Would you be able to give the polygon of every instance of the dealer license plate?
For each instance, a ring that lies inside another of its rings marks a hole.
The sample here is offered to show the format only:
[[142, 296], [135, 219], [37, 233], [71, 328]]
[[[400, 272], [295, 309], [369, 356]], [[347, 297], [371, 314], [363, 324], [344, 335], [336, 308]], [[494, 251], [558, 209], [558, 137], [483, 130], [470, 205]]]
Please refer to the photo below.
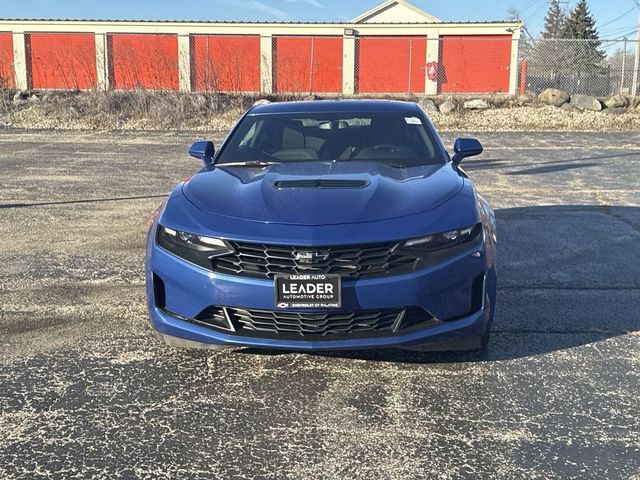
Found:
[[275, 298], [277, 308], [340, 308], [342, 303], [341, 298], [341, 276], [334, 274], [299, 274], [295, 275], [279, 275], [275, 277]]

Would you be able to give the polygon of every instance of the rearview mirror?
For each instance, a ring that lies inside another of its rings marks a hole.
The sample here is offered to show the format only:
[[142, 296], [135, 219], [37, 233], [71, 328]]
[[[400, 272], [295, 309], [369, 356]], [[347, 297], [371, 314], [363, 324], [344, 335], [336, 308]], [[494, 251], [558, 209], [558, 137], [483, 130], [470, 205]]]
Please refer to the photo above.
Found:
[[188, 151], [189, 155], [195, 158], [202, 160], [206, 164], [204, 165], [208, 165], [212, 162], [215, 153], [215, 149], [214, 144], [210, 141], [199, 141], [192, 144]]
[[459, 165], [463, 159], [469, 157], [478, 155], [483, 152], [483, 148], [481, 144], [477, 139], [469, 138], [459, 138], [455, 140], [454, 149], [455, 154], [452, 159], [452, 161], [455, 165]]

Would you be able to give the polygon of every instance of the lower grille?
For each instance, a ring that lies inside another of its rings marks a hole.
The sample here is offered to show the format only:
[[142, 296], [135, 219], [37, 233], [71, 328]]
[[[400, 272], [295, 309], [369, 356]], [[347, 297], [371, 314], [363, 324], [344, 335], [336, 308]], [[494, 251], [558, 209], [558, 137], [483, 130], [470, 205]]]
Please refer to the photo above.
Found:
[[326, 340], [342, 338], [358, 338], [389, 335], [412, 329], [424, 328], [440, 323], [429, 312], [417, 307], [347, 312], [316, 313], [289, 311], [276, 311], [212, 306], [207, 308], [196, 317], [196, 323], [219, 328], [222, 320], [226, 318], [231, 322], [233, 329], [240, 335], [271, 338], [310, 339], [316, 338]]

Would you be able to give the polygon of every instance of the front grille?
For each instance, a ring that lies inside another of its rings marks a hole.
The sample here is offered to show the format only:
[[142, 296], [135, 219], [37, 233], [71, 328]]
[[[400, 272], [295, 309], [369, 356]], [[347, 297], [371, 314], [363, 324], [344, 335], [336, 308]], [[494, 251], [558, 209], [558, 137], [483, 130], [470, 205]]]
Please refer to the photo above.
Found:
[[307, 273], [324, 274], [339, 274], [344, 277], [356, 279], [408, 272], [415, 268], [421, 259], [417, 254], [402, 250], [399, 242], [364, 245], [311, 248], [248, 243], [229, 241], [235, 253], [212, 259], [214, 272], [258, 278], [271, 279], [278, 274], [303, 274]]
[[241, 335], [274, 338], [311, 339], [315, 338], [327, 340], [342, 338], [358, 338], [385, 335], [416, 328], [422, 328], [440, 323], [430, 313], [418, 307], [355, 311], [349, 312], [314, 313], [290, 311], [275, 311], [211, 306], [197, 316], [197, 323], [219, 328], [222, 320], [228, 318], [237, 334]]

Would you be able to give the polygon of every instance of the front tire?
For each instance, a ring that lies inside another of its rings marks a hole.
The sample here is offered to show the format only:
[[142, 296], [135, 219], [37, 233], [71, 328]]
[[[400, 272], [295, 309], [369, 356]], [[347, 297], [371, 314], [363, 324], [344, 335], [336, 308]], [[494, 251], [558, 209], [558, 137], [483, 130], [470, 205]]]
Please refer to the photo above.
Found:
[[477, 351], [480, 352], [484, 352], [487, 348], [490, 341], [492, 327], [494, 318], [495, 306], [495, 297], [493, 302], [488, 292], [487, 294], [486, 292], [485, 303], [489, 310], [489, 318], [486, 325], [480, 338], [480, 345]]

